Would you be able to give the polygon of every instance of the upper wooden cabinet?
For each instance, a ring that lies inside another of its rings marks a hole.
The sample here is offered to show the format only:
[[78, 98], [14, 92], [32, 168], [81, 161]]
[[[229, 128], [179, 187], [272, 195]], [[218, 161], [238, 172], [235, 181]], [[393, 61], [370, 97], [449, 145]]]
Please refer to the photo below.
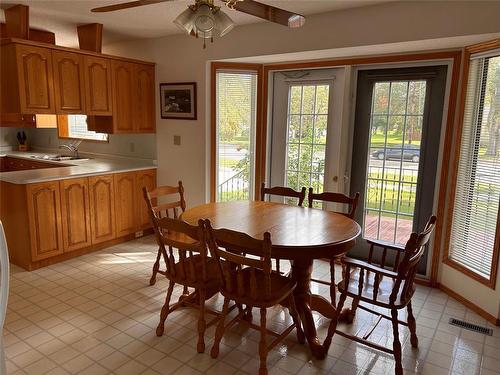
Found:
[[86, 113], [88, 115], [109, 116], [113, 115], [112, 98], [111, 64], [109, 59], [90, 56], [85, 56], [84, 58], [87, 108]]
[[0, 51], [1, 81], [0, 107], [2, 113], [11, 114], [46, 114], [55, 113], [54, 91], [53, 80], [52, 57], [51, 50], [44, 48], [27, 45], [17, 44], [3, 45]]
[[79, 114], [86, 113], [85, 98], [85, 93], [84, 60], [83, 56], [75, 53], [59, 51], [52, 51], [55, 95], [56, 113], [61, 114]]
[[116, 60], [112, 62], [112, 76], [113, 98], [114, 113], [113, 114], [113, 133], [129, 133], [134, 132], [134, 119], [133, 114], [134, 106], [134, 64]]
[[62, 226], [59, 181], [26, 185], [29, 225], [29, 229], [31, 241], [31, 253], [33, 261], [40, 260], [63, 253]]
[[135, 64], [134, 81], [134, 91], [135, 96], [134, 101], [134, 119], [135, 131], [142, 133], [154, 133], [156, 129], [155, 124], [155, 67], [150, 65]]
[[35, 123], [29, 119], [31, 114], [85, 114], [93, 117], [94, 130], [108, 133], [155, 133], [155, 70], [153, 64], [134, 60], [103, 55], [85, 51], [13, 39], [1, 39], [0, 56], [0, 126], [34, 127]]

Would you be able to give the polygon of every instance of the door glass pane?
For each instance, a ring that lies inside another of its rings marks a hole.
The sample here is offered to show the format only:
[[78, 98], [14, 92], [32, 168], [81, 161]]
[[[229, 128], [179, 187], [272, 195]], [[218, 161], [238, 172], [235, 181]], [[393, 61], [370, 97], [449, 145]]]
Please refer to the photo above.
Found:
[[420, 159], [420, 143], [421, 139], [424, 107], [427, 85], [425, 80], [404, 81], [378, 82], [374, 84], [370, 117], [371, 130], [370, 135], [364, 210], [364, 221], [363, 225], [365, 238], [382, 240], [398, 244], [405, 244], [412, 230]]
[[[317, 84], [294, 84], [290, 85], [288, 100], [286, 153], [287, 157], [286, 166], [285, 185], [299, 191], [303, 187], [312, 187], [317, 192], [322, 192], [324, 183], [324, 170], [326, 151], [326, 141], [330, 85], [323, 83]], [[286, 203], [296, 204], [296, 199], [288, 199]]]
[[219, 71], [216, 76], [217, 82], [216, 110], [217, 140], [217, 185], [216, 201], [242, 200], [251, 199], [253, 194], [254, 156], [254, 145], [256, 122], [256, 108], [257, 74], [250, 72], [227, 72]]

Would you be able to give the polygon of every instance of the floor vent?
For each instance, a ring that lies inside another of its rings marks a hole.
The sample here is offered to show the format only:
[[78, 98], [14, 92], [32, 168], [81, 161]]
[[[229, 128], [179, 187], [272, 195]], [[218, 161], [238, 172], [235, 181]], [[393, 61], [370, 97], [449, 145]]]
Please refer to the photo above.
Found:
[[492, 336], [493, 332], [493, 330], [485, 327], [470, 323], [457, 319], [453, 318], [449, 318], [449, 324], [463, 328], [474, 332], [481, 333], [487, 335]]

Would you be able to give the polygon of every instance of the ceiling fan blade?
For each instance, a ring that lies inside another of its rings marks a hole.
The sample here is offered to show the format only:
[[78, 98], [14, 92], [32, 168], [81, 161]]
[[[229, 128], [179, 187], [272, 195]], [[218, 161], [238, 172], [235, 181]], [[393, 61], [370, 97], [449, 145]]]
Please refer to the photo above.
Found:
[[293, 28], [301, 27], [305, 22], [305, 17], [301, 15], [282, 9], [255, 1], [251, 0], [236, 1], [228, 0], [222, 0], [230, 7], [242, 12], [276, 23]]
[[134, 1], [123, 3], [100, 7], [91, 9], [91, 12], [108, 12], [125, 9], [136, 7], [153, 4], [171, 1], [173, 0], [137, 0], [135, 1]]

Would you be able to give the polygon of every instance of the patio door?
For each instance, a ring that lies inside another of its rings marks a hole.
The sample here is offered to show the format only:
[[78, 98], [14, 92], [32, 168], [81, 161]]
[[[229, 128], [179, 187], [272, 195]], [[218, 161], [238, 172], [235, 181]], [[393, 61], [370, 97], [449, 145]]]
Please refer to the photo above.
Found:
[[[338, 145], [341, 119], [342, 97], [344, 82], [344, 69], [324, 69], [324, 70], [276, 72], [273, 77], [273, 95], [269, 174], [266, 183], [270, 186], [287, 186], [299, 191], [303, 187], [312, 187], [317, 192], [328, 190], [337, 189], [338, 176]], [[296, 200], [289, 198], [287, 203], [294, 204]], [[273, 198], [279, 202], [284, 200], [280, 198]]]
[[[359, 71], [358, 76], [350, 193], [361, 192], [361, 197], [356, 219], [362, 226], [362, 235], [364, 239], [373, 239], [401, 245], [405, 244], [412, 231], [421, 230], [432, 213], [444, 101], [447, 66], [433, 66], [427, 67]], [[365, 258], [368, 252], [365, 241], [359, 241], [350, 256]], [[419, 273], [426, 274], [426, 258], [419, 265]]]

